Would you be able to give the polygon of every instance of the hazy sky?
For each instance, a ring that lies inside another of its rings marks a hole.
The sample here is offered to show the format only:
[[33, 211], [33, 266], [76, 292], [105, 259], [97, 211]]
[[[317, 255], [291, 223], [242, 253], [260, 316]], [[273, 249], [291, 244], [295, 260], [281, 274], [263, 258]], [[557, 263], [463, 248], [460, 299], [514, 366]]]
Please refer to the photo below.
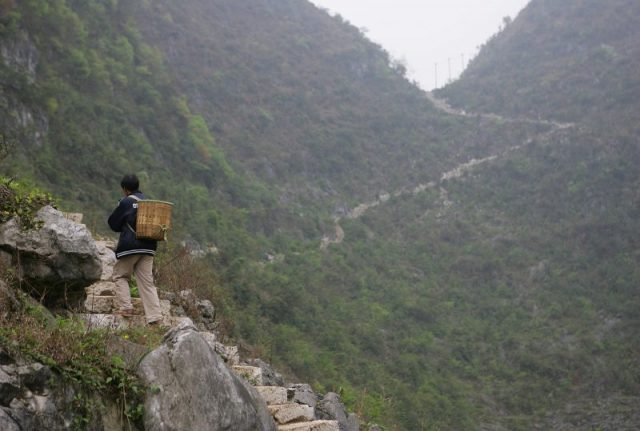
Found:
[[530, 0], [309, 0], [314, 4], [327, 9], [333, 13], [337, 13], [357, 27], [367, 29], [366, 36], [384, 47], [394, 58], [406, 62], [409, 77], [415, 80], [425, 89], [432, 89], [436, 82], [435, 64], [437, 63], [437, 86], [442, 86], [449, 80], [449, 72], [453, 80], [461, 73], [463, 64], [467, 64], [470, 59], [478, 53], [477, 48], [497, 32], [506, 16], [514, 18]]

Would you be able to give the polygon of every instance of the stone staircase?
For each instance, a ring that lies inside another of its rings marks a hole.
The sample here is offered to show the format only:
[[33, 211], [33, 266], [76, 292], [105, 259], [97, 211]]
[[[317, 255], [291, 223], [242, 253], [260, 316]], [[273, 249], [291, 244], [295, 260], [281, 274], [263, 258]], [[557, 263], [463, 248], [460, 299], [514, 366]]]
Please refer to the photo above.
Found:
[[[111, 241], [95, 241], [100, 254], [102, 269], [101, 280], [86, 288], [86, 298], [83, 304], [84, 311], [77, 316], [86, 322], [89, 327], [120, 329], [125, 329], [129, 327], [145, 325], [144, 312], [141, 299], [132, 297], [132, 303], [136, 316], [129, 318], [125, 318], [113, 314], [117, 309], [115, 302], [115, 285], [111, 280], [116, 259], [113, 250], [116, 244]], [[168, 327], [174, 327], [186, 318], [171, 315], [171, 303], [167, 300], [160, 300], [163, 318], [162, 325]]]
[[[274, 385], [274, 382], [283, 383], [282, 379], [273, 379], [271, 374], [275, 373], [268, 364], [261, 361], [264, 366], [269, 367], [269, 371], [265, 373], [261, 367], [247, 364], [240, 364], [238, 348], [220, 343], [215, 332], [201, 330], [200, 334], [207, 342], [222, 358], [233, 371], [252, 385], [264, 400], [277, 426], [278, 431], [359, 431], [359, 422], [355, 415], [347, 416], [343, 406], [340, 402], [338, 409], [341, 413], [337, 415], [318, 412], [318, 395], [306, 384], [292, 384], [287, 387]], [[116, 330], [145, 325], [144, 312], [140, 298], [131, 298], [135, 313], [135, 317], [125, 318], [113, 314], [117, 309], [115, 302], [115, 285], [111, 280], [114, 265], [116, 261], [113, 251], [115, 244], [109, 241], [96, 241], [102, 264], [102, 273], [101, 280], [86, 288], [86, 298], [83, 304], [84, 310], [77, 316], [86, 322], [88, 328], [110, 328]], [[172, 305], [169, 300], [160, 300], [163, 318], [162, 325], [168, 327], [174, 327], [190, 318], [176, 316], [171, 313]]]
[[[333, 419], [319, 418], [316, 411], [316, 406], [318, 402], [318, 397], [311, 389], [309, 385], [303, 384], [292, 385], [288, 387], [263, 385], [262, 368], [248, 365], [236, 365], [232, 368], [237, 374], [252, 384], [265, 402], [277, 425], [278, 431], [342, 431], [339, 422]], [[352, 426], [345, 429], [358, 431], [357, 419], [355, 425], [352, 418]]]

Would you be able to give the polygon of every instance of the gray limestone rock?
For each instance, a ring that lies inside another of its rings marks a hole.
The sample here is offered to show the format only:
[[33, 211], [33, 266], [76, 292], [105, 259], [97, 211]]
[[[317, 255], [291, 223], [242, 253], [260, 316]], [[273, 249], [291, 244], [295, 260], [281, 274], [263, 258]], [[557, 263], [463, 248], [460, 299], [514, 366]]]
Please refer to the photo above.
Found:
[[249, 365], [261, 368], [262, 372], [262, 384], [266, 386], [284, 386], [284, 379], [281, 374], [275, 371], [271, 365], [262, 360], [258, 358], [259, 359], [250, 359], [246, 361]]
[[[0, 430], [29, 430], [68, 431], [77, 420], [87, 414], [78, 404], [78, 388], [51, 371], [48, 367], [38, 363], [13, 363], [0, 366], [0, 380], [6, 383], [0, 385], [1, 402], [0, 411]], [[91, 431], [107, 431], [103, 426], [103, 416], [101, 411], [95, 410], [84, 428]], [[95, 394], [84, 394], [90, 398]], [[97, 397], [94, 402], [99, 403]]]
[[12, 254], [12, 264], [18, 267], [20, 277], [29, 283], [49, 304], [62, 300], [77, 300], [82, 297], [84, 288], [94, 282], [100, 280], [102, 272], [102, 266], [97, 246], [90, 232], [84, 225], [75, 223], [65, 218], [61, 212], [47, 205], [37, 213], [37, 218], [44, 223], [41, 229], [26, 232], [21, 230], [18, 222], [15, 218], [0, 226], [0, 249]]
[[200, 334], [205, 340], [214, 350], [228, 365], [233, 366], [239, 364], [239, 355], [237, 346], [228, 346], [224, 344], [219, 342], [215, 334], [207, 331], [201, 331]]
[[0, 369], [0, 406], [9, 406], [11, 402], [15, 397], [19, 396], [22, 391], [20, 385], [19, 380], [15, 376], [11, 374], [6, 372], [4, 369]]
[[144, 419], [145, 429], [156, 430], [208, 430], [213, 431], [232, 430], [236, 431], [251, 430], [263, 430], [276, 431], [276, 426], [264, 403], [254, 388], [232, 373], [191, 323], [183, 323], [166, 333], [164, 343], [145, 357], [138, 368], [138, 374], [149, 389], [145, 401], [145, 414]]
[[279, 431], [340, 431], [337, 421], [325, 420], [316, 420], [309, 422], [300, 422], [292, 423], [284, 425], [280, 425], [278, 428]]
[[315, 408], [318, 402], [318, 397], [309, 384], [293, 384], [288, 388], [289, 392], [289, 399], [293, 402], [304, 404], [308, 405]]
[[31, 391], [36, 394], [41, 395], [46, 392], [47, 387], [52, 376], [52, 372], [50, 368], [39, 363], [33, 363], [28, 365], [24, 365], [17, 368], [17, 373], [22, 384]]
[[287, 389], [283, 387], [273, 386], [255, 386], [255, 388], [267, 405], [268, 406], [272, 405], [285, 404], [288, 402], [287, 393]]
[[59, 385], [55, 390], [45, 396], [41, 395], [36, 395], [27, 390], [20, 398], [14, 398], [6, 411], [14, 420], [19, 425], [20, 429], [29, 430], [39, 430], [60, 431], [69, 429], [68, 424], [73, 423], [74, 417], [78, 414], [74, 409], [74, 398], [77, 393], [71, 386], [63, 385]]
[[114, 282], [103, 280], [98, 282], [91, 285], [85, 289], [87, 296], [114, 296], [116, 287]]
[[0, 431], [46, 430], [51, 431], [68, 431], [74, 429], [81, 429], [89, 431], [111, 431], [118, 430], [135, 431], [136, 427], [126, 423], [117, 400], [106, 397], [104, 393], [96, 393], [86, 390], [55, 373], [50, 368], [39, 363], [15, 362], [7, 354], [0, 367]]
[[0, 430], [7, 431], [21, 431], [19, 426], [13, 419], [9, 414], [4, 407], [0, 407]]
[[338, 421], [340, 431], [348, 431], [348, 420], [346, 410], [344, 405], [341, 401], [339, 395], [330, 391], [324, 397], [316, 406], [316, 414], [317, 418], [321, 419], [334, 420]]
[[201, 324], [200, 326], [206, 329], [210, 330], [214, 330], [217, 328], [217, 324], [215, 320], [216, 315], [216, 311], [211, 301], [206, 299], [197, 300], [196, 304], [198, 311], [199, 318], [198, 319]]
[[4, 281], [0, 279], [0, 313], [5, 313], [9, 311], [19, 309], [20, 304], [18, 300], [15, 295], [14, 291], [10, 288], [7, 285]]
[[308, 405], [293, 403], [286, 403], [284, 404], [277, 404], [269, 405], [269, 410], [278, 423], [279, 424], [286, 424], [294, 422], [307, 422], [315, 420], [314, 413], [314, 409]]
[[96, 241], [96, 244], [98, 251], [102, 267], [101, 280], [106, 281], [110, 281], [112, 278], [113, 268], [116, 262], [115, 252], [114, 254], [115, 247], [115, 243], [109, 241], [103, 240], [101, 241]]
[[4, 268], [9, 267], [12, 265], [12, 255], [9, 253], [0, 249], [0, 268]]
[[213, 305], [210, 300], [209, 300], [203, 299], [205, 300], [198, 300], [196, 303], [199, 312], [203, 318], [209, 319], [213, 319], [215, 316], [215, 309]]
[[36, 69], [38, 62], [38, 52], [34, 43], [31, 41], [27, 32], [19, 31], [14, 37], [8, 38], [0, 45], [0, 56], [5, 64], [13, 69], [27, 74], [31, 83], [35, 78]]

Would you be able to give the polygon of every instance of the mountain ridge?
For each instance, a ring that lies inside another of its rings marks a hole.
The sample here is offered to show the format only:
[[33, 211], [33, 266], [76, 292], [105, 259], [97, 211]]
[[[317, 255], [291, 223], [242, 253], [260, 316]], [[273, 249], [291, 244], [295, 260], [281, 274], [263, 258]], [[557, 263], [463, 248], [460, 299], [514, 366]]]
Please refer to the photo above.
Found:
[[[637, 45], [633, 42], [639, 38], [635, 22], [639, 12], [637, 3], [626, 0], [617, 0], [604, 7], [598, 2], [590, 1], [561, 4], [547, 0], [536, 0], [529, 3], [516, 19], [481, 47], [481, 53], [470, 64], [459, 80], [436, 92], [460, 107], [466, 104], [476, 110], [500, 113], [508, 112], [560, 121], [582, 121], [600, 127], [616, 124], [628, 127], [637, 112], [636, 96], [639, 84], [632, 71], [637, 68]], [[530, 43], [535, 43], [536, 49], [527, 49]]]

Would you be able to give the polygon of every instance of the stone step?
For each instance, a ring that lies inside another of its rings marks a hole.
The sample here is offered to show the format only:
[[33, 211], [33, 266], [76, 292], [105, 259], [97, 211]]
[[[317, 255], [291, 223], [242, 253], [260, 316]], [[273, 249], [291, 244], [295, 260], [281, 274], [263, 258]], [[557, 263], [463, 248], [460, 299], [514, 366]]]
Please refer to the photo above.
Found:
[[[117, 308], [115, 304], [115, 296], [111, 295], [103, 295], [99, 296], [93, 295], [87, 295], [84, 304], [84, 309], [90, 313], [109, 314], [116, 310]], [[144, 310], [141, 298], [131, 298], [132, 305], [136, 314], [144, 314]]]
[[85, 299], [84, 306], [84, 311], [91, 313], [109, 314], [113, 312], [114, 308], [115, 296], [102, 296], [90, 295]]
[[[144, 315], [139, 315], [127, 318], [111, 314], [104, 314], [86, 313], [84, 314], [76, 314], [77, 317], [85, 322], [87, 329], [101, 329], [124, 330], [133, 327], [146, 325], [146, 321]], [[184, 321], [192, 322], [188, 317], [167, 316], [163, 316], [162, 326], [169, 327], [173, 327], [177, 326]]]
[[268, 405], [268, 409], [278, 424], [287, 424], [295, 422], [306, 422], [313, 421], [315, 418], [314, 408], [307, 405], [295, 403], [286, 403], [284, 404], [280, 404]]
[[268, 406], [271, 405], [277, 405], [286, 404], [288, 401], [288, 395], [287, 388], [275, 386], [255, 386], [255, 388], [261, 396]]
[[200, 334], [214, 351], [230, 366], [239, 365], [240, 362], [238, 348], [237, 346], [232, 346], [226, 345], [218, 341], [216, 336], [214, 333], [206, 331], [201, 331]]
[[319, 421], [305, 422], [295, 423], [283, 425], [278, 425], [278, 431], [340, 431], [338, 421], [318, 420]]
[[115, 282], [103, 280], [98, 282], [94, 283], [88, 287], [84, 288], [87, 295], [105, 296], [111, 296], [115, 295]]
[[146, 323], [143, 315], [126, 318], [112, 314], [98, 313], [94, 313], [92, 314], [77, 314], [77, 317], [84, 321], [88, 329], [105, 329], [122, 330], [127, 329], [133, 326], [144, 326]]
[[263, 386], [262, 369], [259, 367], [250, 366], [246, 365], [234, 365], [232, 368], [238, 375], [242, 377], [253, 386]]
[[[111, 314], [117, 310], [115, 296], [111, 295], [96, 295], [88, 294], [84, 302], [84, 309], [87, 313], [106, 314]], [[131, 302], [133, 306], [134, 312], [137, 315], [144, 315], [144, 309], [142, 301], [140, 298], [131, 298]], [[171, 304], [168, 300], [160, 300], [161, 312], [164, 317], [170, 316]]]
[[309, 384], [303, 383], [297, 383], [289, 386], [288, 391], [288, 398], [289, 400], [297, 403], [304, 404], [314, 407], [316, 406], [318, 401], [318, 397]]

